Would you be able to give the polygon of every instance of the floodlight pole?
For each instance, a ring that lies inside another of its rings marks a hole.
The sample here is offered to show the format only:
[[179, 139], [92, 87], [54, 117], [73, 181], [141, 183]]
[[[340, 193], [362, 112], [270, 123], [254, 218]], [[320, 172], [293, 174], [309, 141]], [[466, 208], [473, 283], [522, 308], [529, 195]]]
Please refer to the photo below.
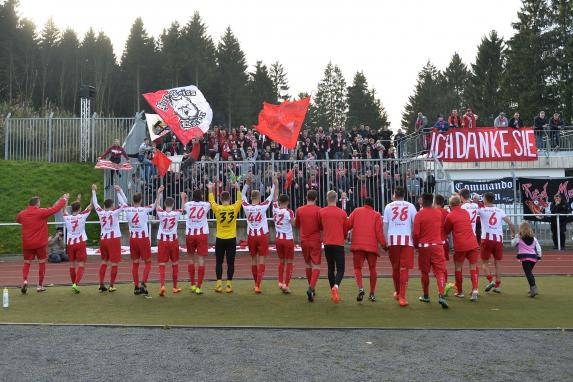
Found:
[[91, 103], [91, 99], [82, 97], [81, 100], [81, 110], [80, 121], [81, 125], [80, 136], [80, 162], [87, 162], [89, 154], [90, 147], [91, 123], [90, 119]]

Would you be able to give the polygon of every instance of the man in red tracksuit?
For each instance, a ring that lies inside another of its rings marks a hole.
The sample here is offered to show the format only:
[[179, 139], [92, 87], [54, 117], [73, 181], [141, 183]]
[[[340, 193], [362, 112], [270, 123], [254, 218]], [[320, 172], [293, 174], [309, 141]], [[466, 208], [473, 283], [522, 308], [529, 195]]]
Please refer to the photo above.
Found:
[[430, 303], [429, 292], [429, 273], [432, 268], [437, 281], [439, 296], [439, 304], [445, 309], [449, 308], [444, 296], [445, 282], [445, 260], [443, 248], [442, 231], [443, 231], [442, 212], [437, 208], [433, 208], [433, 195], [425, 192], [422, 196], [422, 204], [423, 208], [417, 213], [414, 219], [414, 226], [413, 235], [414, 245], [418, 250], [418, 262], [421, 275], [421, 279], [423, 290], [423, 295], [419, 299], [420, 301]]
[[434, 207], [441, 211], [442, 217], [441, 223], [442, 229], [442, 235], [444, 255], [446, 263], [444, 277], [446, 285], [444, 294], [446, 298], [450, 289], [455, 286], [453, 283], [448, 283], [448, 278], [447, 263], [450, 259], [450, 248], [448, 239], [448, 235], [445, 233], [444, 226], [445, 220], [448, 214], [449, 214], [449, 210], [445, 208], [445, 200], [444, 196], [437, 194], [434, 199]]
[[455, 281], [457, 292], [455, 297], [464, 298], [462, 286], [463, 278], [462, 268], [464, 260], [468, 259], [472, 286], [472, 290], [471, 301], [476, 301], [478, 298], [478, 273], [476, 265], [478, 260], [478, 243], [474, 232], [472, 226], [469, 214], [461, 208], [461, 199], [457, 196], [452, 196], [450, 200], [451, 211], [446, 218], [444, 224], [444, 231], [446, 235], [452, 233], [453, 237], [454, 251], [455, 275]]
[[31, 262], [37, 257], [39, 265], [39, 273], [37, 291], [42, 292], [46, 290], [43, 285], [45, 273], [47, 254], [46, 249], [48, 241], [48, 218], [58, 212], [65, 206], [70, 195], [64, 194], [51, 208], [40, 208], [40, 198], [37, 196], [31, 198], [28, 207], [17, 215], [16, 221], [22, 225], [22, 245], [24, 262], [22, 271], [23, 273], [23, 284], [20, 290], [24, 295], [27, 291], [28, 278]]
[[372, 198], [365, 198], [363, 207], [355, 209], [350, 216], [348, 224], [348, 230], [352, 230], [351, 251], [353, 255], [354, 270], [359, 292], [357, 297], [357, 301], [362, 301], [365, 294], [362, 281], [362, 268], [365, 260], [368, 262], [370, 283], [370, 288], [369, 301], [376, 302], [375, 293], [377, 277], [376, 265], [379, 254], [378, 245], [379, 243], [385, 251], [387, 247], [382, 225], [382, 218], [380, 214], [373, 209], [374, 202]]

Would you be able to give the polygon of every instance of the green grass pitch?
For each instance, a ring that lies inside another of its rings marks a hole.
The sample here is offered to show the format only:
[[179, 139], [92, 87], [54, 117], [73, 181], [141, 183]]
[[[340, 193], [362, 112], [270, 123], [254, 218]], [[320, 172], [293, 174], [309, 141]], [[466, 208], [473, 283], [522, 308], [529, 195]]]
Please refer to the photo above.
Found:
[[479, 302], [471, 303], [468, 298], [461, 300], [453, 296], [449, 297], [450, 310], [442, 310], [437, 302], [435, 284], [431, 284], [432, 303], [428, 304], [419, 302], [420, 287], [418, 278], [411, 278], [408, 294], [410, 306], [402, 309], [391, 296], [391, 280], [387, 278], [379, 279], [377, 295], [378, 301], [357, 303], [355, 299], [357, 290], [354, 280], [350, 278], [345, 279], [341, 287], [341, 301], [339, 305], [331, 303], [327, 280], [321, 279], [317, 287], [317, 296], [314, 303], [307, 303], [305, 294], [307, 283], [303, 280], [294, 280], [291, 285], [292, 295], [283, 295], [278, 289], [275, 281], [267, 280], [263, 281], [263, 294], [255, 295], [252, 290], [252, 282], [245, 280], [234, 281], [235, 294], [217, 294], [213, 291], [214, 283], [209, 281], [203, 285], [204, 295], [198, 296], [191, 294], [188, 285], [182, 285], [184, 291], [174, 296], [169, 289], [166, 297], [158, 297], [158, 284], [148, 284], [151, 298], [133, 295], [132, 284], [119, 285], [117, 292], [100, 294], [95, 285], [81, 286], [81, 294], [73, 294], [70, 287], [52, 287], [40, 295], [31, 287], [26, 295], [21, 295], [18, 289], [10, 289], [10, 307], [0, 312], [0, 322], [23, 323], [73, 323], [151, 325], [244, 326], [309, 327], [401, 327], [438, 328], [573, 328], [573, 307], [569, 295], [571, 278], [567, 276], [546, 276], [537, 278], [540, 295], [533, 299], [527, 296], [528, 286], [524, 277], [506, 277], [503, 281], [503, 294], [481, 293]]

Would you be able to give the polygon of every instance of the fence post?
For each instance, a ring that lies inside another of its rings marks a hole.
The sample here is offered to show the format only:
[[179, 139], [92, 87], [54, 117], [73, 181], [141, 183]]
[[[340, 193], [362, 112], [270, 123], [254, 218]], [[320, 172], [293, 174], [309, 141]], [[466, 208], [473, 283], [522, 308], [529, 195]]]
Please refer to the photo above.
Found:
[[517, 178], [514, 171], [512, 171], [513, 182], [514, 200], [513, 206], [514, 208], [514, 225], [517, 226], [518, 224], [517, 219], [518, 221], [517, 210]]
[[9, 147], [10, 129], [10, 125], [11, 121], [10, 122], [11, 113], [9, 112], [6, 117], [5, 119], [4, 130], [4, 149], [5, 153], [4, 154], [4, 159], [7, 160], [9, 159], [8, 155]]
[[48, 118], [48, 162], [52, 162], [52, 137], [53, 117], [53, 112], [51, 112]]
[[91, 151], [92, 162], [95, 162], [95, 156], [97, 155], [95, 151], [96, 150], [95, 139], [95, 118], [97, 117], [97, 113], [94, 112], [88, 122], [89, 134], [90, 139], [88, 141], [88, 153]]
[[561, 237], [560, 220], [560, 214], [557, 214], [556, 224], [556, 228], [557, 232], [556, 231], [558, 246], [557, 244], [558, 250], [561, 250], [561, 245], [562, 245], [561, 241]]

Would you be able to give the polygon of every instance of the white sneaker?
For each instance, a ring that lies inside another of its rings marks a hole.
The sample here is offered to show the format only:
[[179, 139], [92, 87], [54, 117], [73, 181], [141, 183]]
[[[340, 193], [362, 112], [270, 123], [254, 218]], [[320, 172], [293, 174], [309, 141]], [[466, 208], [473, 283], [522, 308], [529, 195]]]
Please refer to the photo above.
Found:
[[474, 289], [471, 294], [470, 301], [477, 301], [478, 299], [478, 290], [476, 289]]
[[455, 293], [455, 296], [462, 299], [466, 297], [465, 296], [463, 292], [459, 292], [461, 293]]

